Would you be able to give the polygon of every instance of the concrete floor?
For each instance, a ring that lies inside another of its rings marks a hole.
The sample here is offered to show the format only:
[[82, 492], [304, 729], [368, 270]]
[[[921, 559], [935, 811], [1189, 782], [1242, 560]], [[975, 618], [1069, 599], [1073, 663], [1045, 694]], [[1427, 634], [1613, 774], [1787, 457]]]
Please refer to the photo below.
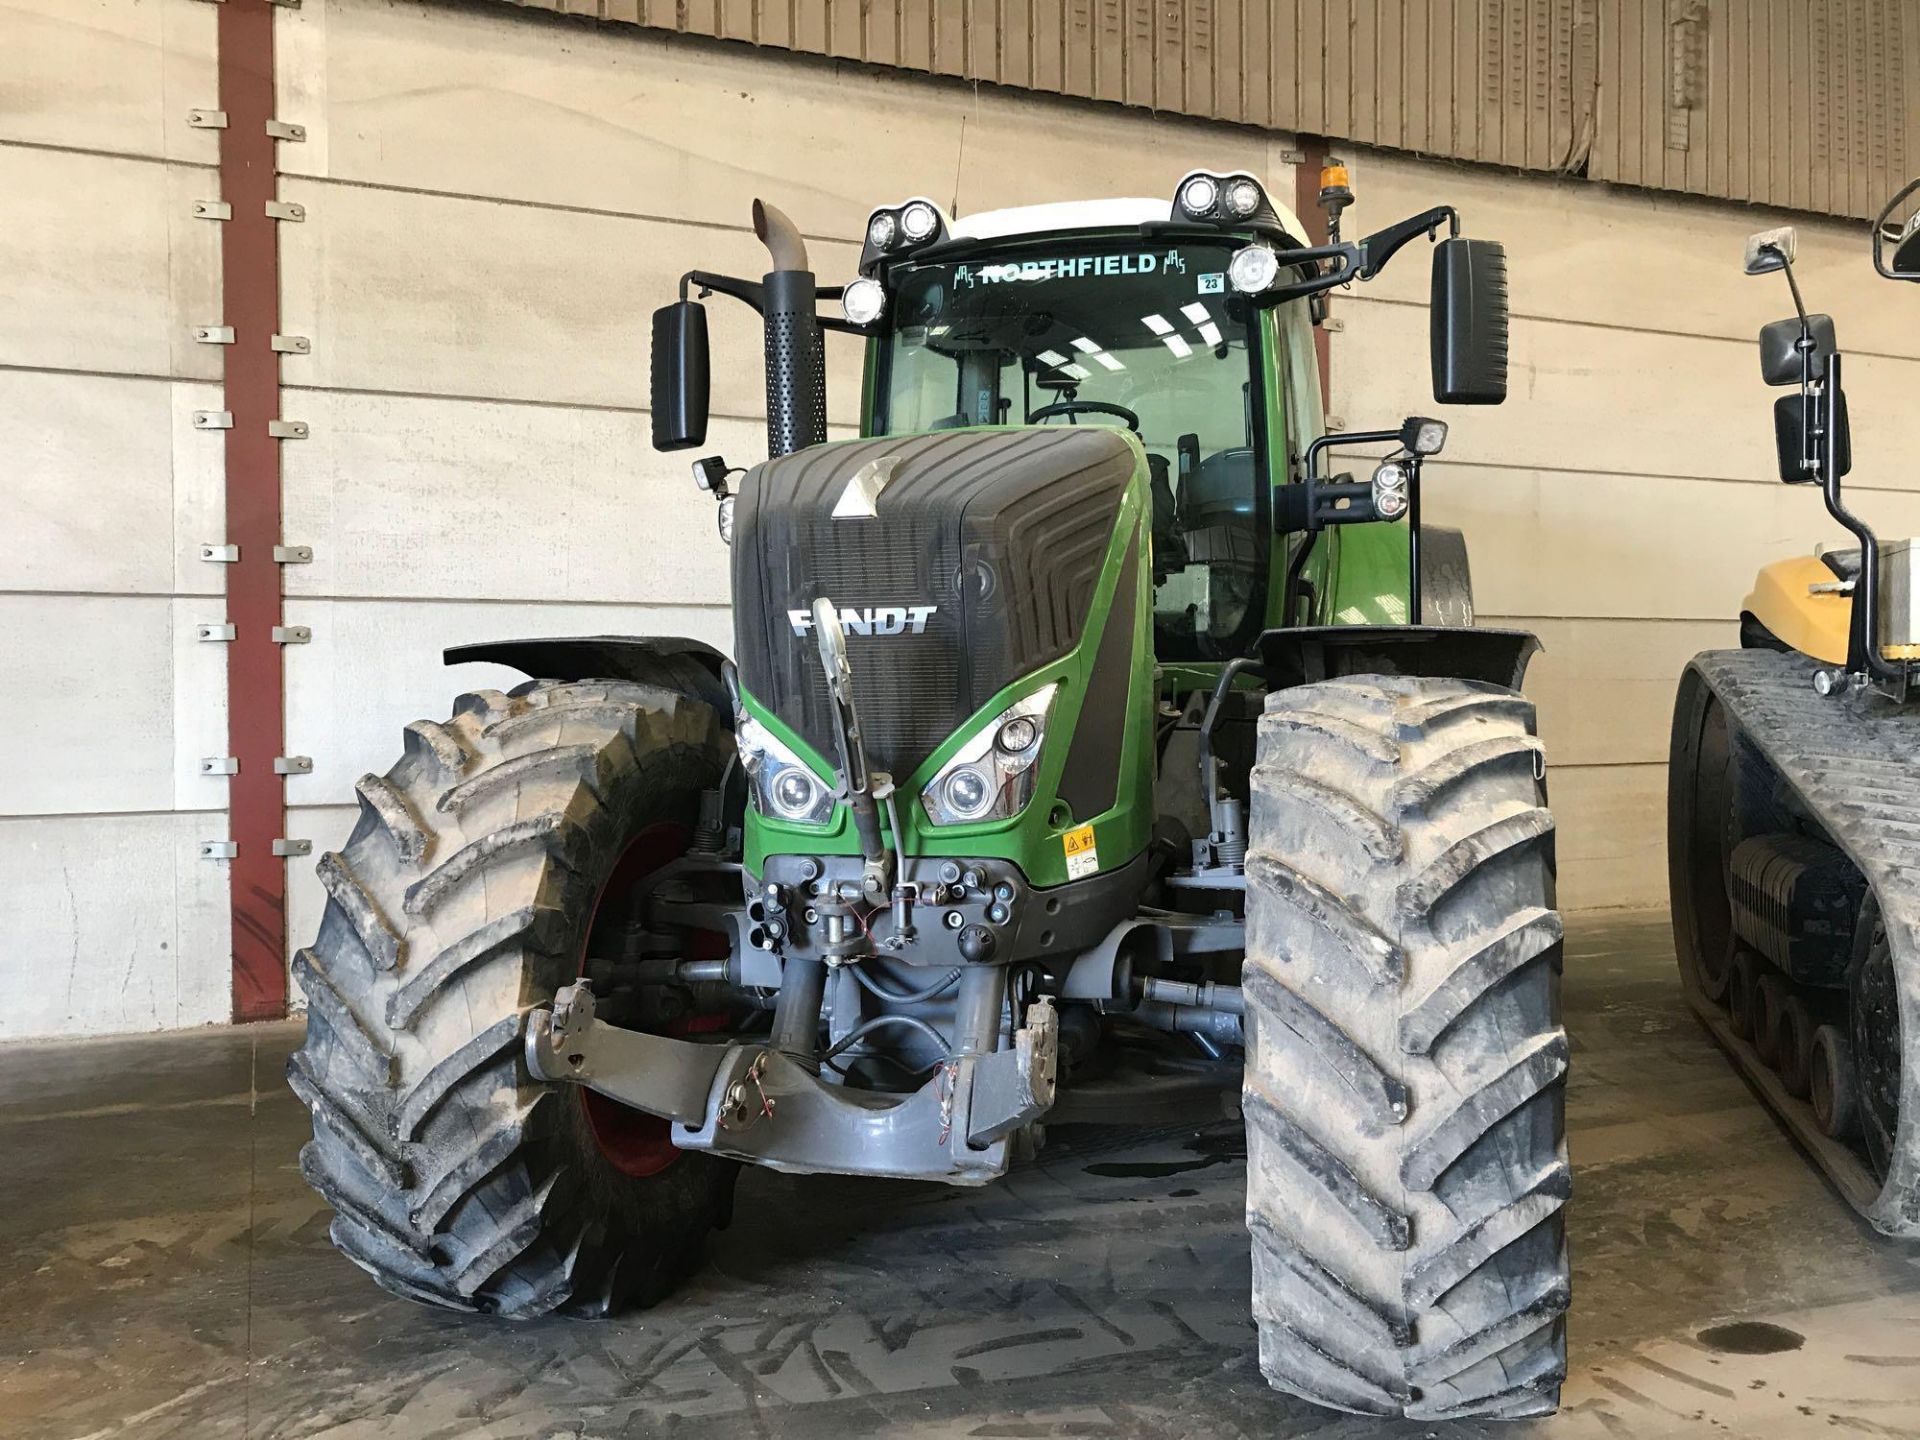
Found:
[[[609, 1324], [468, 1321], [388, 1298], [328, 1245], [325, 1214], [294, 1168], [307, 1117], [279, 1079], [294, 1027], [0, 1049], [0, 1434], [9, 1437], [607, 1437], [628, 1435], [943, 1436], [1450, 1436], [1482, 1433], [1474, 1426], [1394, 1426], [1321, 1412], [1268, 1392], [1254, 1367], [1238, 1131], [1058, 1134], [1040, 1162], [988, 1191], [748, 1173], [734, 1230], [718, 1238], [697, 1283], [656, 1311]], [[1573, 1046], [1572, 1372], [1560, 1417], [1503, 1436], [1920, 1435], [1920, 1249], [1880, 1241], [1833, 1195], [1756, 1104], [1682, 1006], [1663, 919], [1571, 924], [1565, 993]], [[1718, 1340], [1701, 1332], [1731, 1320], [1767, 1322]]]

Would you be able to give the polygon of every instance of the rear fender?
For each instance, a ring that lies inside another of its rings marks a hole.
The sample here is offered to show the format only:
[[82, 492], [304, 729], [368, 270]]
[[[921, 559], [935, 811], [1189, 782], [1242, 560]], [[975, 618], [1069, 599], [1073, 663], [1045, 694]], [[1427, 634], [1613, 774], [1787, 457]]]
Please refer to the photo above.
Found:
[[734, 707], [722, 673], [727, 657], [710, 645], [685, 637], [645, 637], [602, 635], [489, 641], [447, 648], [442, 655], [448, 665], [478, 662], [498, 663], [517, 669], [531, 678], [567, 682], [602, 677], [677, 689], [710, 704], [731, 726]]

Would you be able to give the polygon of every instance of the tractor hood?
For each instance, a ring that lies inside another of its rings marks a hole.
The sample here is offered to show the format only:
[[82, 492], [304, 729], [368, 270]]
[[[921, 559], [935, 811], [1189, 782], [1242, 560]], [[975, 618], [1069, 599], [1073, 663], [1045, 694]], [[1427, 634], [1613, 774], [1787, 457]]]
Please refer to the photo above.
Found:
[[744, 688], [822, 754], [834, 753], [832, 714], [812, 632], [811, 606], [824, 596], [838, 609], [847, 638], [864, 737], [873, 764], [903, 781], [973, 713], [1016, 679], [1071, 652], [1087, 626], [1091, 602], [1139, 450], [1123, 432], [1092, 426], [955, 431], [819, 445], [763, 463], [747, 474], [735, 501], [732, 555], [739, 678]]

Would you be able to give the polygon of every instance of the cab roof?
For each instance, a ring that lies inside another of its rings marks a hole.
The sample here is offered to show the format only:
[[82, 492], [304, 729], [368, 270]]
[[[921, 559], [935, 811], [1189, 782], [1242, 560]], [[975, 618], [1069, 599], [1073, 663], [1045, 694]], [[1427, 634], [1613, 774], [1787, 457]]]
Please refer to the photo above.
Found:
[[[1169, 198], [1124, 197], [1038, 204], [980, 212], [955, 219], [947, 232], [952, 239], [990, 240], [1025, 235], [1135, 227], [1144, 224], [1169, 222], [1173, 217], [1173, 203]], [[1297, 214], [1268, 194], [1266, 199], [1289, 237], [1298, 245], [1311, 244]]]

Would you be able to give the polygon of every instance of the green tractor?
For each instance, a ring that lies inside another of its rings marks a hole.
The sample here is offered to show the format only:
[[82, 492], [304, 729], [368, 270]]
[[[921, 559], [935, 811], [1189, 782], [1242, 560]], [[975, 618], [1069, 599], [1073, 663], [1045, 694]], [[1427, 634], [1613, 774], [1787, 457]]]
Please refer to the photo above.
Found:
[[[394, 768], [359, 780], [360, 822], [319, 868], [330, 897], [318, 939], [294, 961], [310, 1019], [288, 1075], [316, 1122], [301, 1166], [334, 1209], [333, 1240], [388, 1289], [442, 1306], [507, 1315], [598, 1314], [660, 1297], [730, 1217], [737, 1166], [987, 1184], [1037, 1149], [1049, 1124], [1140, 1125], [1243, 1114], [1259, 1363], [1274, 1386], [1334, 1409], [1425, 1418], [1534, 1416], [1554, 1409], [1565, 1370], [1567, 1156], [1552, 832], [1533, 710], [1518, 691], [1534, 638], [1473, 626], [1464, 546], [1420, 521], [1421, 465], [1444, 445], [1446, 425], [1420, 416], [1373, 431], [1325, 434], [1313, 328], [1328, 290], [1372, 277], [1412, 240], [1432, 240], [1432, 366], [1437, 401], [1497, 404], [1506, 394], [1505, 255], [1441, 206], [1350, 242], [1338, 224], [1351, 194], [1337, 168], [1322, 178], [1331, 240], [1318, 245], [1252, 174], [1193, 171], [1169, 197], [1048, 205], [951, 219], [926, 198], [872, 211], [856, 278], [818, 287], [798, 231], [769, 205], [753, 209], [772, 267], [759, 281], [694, 271], [654, 319], [652, 420], [658, 449], [704, 445], [710, 370], [703, 298], [731, 296], [764, 318], [769, 460], [742, 473], [715, 456], [694, 464], [732, 551], [735, 657], [688, 639], [612, 637], [485, 643], [447, 653], [517, 667], [528, 683], [460, 697], [449, 720], [415, 722]], [[860, 438], [826, 440], [824, 331], [865, 343]], [[1366, 479], [1331, 469], [1342, 447], [1377, 453]]]

